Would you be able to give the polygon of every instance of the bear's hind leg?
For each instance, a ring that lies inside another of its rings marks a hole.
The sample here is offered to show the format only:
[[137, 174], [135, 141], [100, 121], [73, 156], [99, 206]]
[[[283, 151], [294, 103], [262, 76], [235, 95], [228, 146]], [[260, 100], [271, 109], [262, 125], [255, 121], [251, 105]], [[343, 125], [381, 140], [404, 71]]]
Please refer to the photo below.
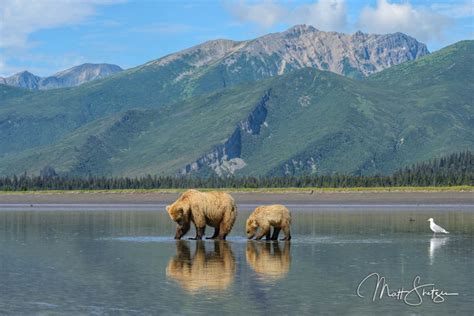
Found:
[[[219, 231], [218, 235], [215, 239], [225, 240], [228, 233], [229, 233], [227, 225], [225, 222], [226, 221], [222, 221], [218, 230]], [[217, 228], [216, 229], [217, 231]]]
[[267, 241], [271, 240], [271, 230], [270, 228], [265, 236]]
[[281, 228], [279, 227], [274, 227], [273, 233], [271, 239], [272, 240], [278, 240], [278, 238]]
[[212, 237], [206, 237], [206, 239], [216, 239], [219, 235], [220, 228], [218, 227], [216, 227], [214, 231], [214, 235], [213, 233]]
[[231, 209], [225, 210], [224, 215], [219, 227], [219, 235], [218, 239], [223, 240], [225, 240], [227, 235], [230, 233], [235, 222], [237, 214], [237, 209], [233, 206]]

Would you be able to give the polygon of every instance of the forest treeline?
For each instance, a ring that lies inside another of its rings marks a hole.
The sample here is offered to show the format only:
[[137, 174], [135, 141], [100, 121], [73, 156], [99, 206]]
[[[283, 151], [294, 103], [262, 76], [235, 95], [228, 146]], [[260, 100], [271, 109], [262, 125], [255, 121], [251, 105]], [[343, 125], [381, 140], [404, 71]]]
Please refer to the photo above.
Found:
[[25, 175], [0, 177], [0, 191], [54, 190], [97, 190], [120, 189], [170, 189], [193, 188], [297, 188], [311, 187], [332, 188], [367, 187], [416, 186], [441, 186], [474, 185], [474, 157], [471, 151], [464, 151], [426, 162], [413, 165], [397, 171], [390, 175], [375, 175], [365, 176], [336, 174], [332, 175], [317, 175], [270, 177], [210, 177], [206, 178], [190, 177], [155, 176], [133, 177], [104, 177], [100, 176], [78, 177], [63, 175], [57, 175], [53, 167], [45, 167], [38, 176]]

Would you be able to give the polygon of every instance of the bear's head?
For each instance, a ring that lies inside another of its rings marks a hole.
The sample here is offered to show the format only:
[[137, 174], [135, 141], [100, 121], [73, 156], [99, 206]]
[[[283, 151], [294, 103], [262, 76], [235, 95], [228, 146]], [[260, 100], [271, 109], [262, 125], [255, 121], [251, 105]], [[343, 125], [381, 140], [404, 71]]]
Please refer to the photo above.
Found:
[[189, 221], [189, 212], [190, 210], [188, 202], [179, 200], [172, 204], [167, 206], [166, 209], [171, 219], [177, 223], [179, 225], [183, 225], [184, 223]]
[[256, 220], [251, 217], [247, 219], [246, 226], [246, 231], [247, 237], [248, 239], [252, 239], [255, 235], [257, 231], [258, 227]]
[[183, 236], [189, 231], [190, 227], [190, 210], [189, 203], [184, 200], [179, 200], [172, 204], [166, 207], [166, 209], [171, 219], [177, 223], [175, 238], [179, 240]]

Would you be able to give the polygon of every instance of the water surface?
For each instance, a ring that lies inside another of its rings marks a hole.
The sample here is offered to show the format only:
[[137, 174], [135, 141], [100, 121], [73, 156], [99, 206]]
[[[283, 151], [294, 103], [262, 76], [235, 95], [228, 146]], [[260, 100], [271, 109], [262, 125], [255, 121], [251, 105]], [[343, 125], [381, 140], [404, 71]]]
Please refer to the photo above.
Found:
[[[173, 240], [174, 226], [162, 208], [123, 206], [44, 205], [40, 206], [0, 206], [0, 314], [97, 314], [101, 315], [188, 314], [252, 314], [257, 315], [278, 314], [336, 314], [367, 315], [380, 313], [414, 315], [442, 315], [454, 312], [461, 315], [472, 315], [474, 303], [473, 255], [474, 213], [472, 206], [352, 206], [293, 206], [292, 242], [248, 242], [244, 237], [244, 223], [253, 205], [242, 206], [233, 231], [226, 242]], [[414, 277], [421, 276], [421, 283], [434, 283], [437, 288], [459, 295], [445, 297], [445, 301], [436, 304], [427, 296], [415, 307], [385, 296], [372, 302], [375, 281], [368, 281], [361, 289], [362, 299], [355, 294], [358, 284], [373, 271], [385, 277], [390, 289], [411, 289]], [[450, 231], [448, 236], [433, 236], [425, 220], [430, 217]], [[213, 233], [208, 227], [207, 236]]]

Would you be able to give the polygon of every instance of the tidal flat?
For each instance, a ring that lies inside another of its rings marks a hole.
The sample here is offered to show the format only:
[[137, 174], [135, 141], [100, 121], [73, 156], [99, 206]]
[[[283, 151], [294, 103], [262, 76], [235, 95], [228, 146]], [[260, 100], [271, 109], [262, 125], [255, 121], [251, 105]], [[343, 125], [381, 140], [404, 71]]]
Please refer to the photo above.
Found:
[[[228, 241], [209, 241], [173, 240], [175, 225], [166, 214], [164, 206], [175, 199], [179, 194], [26, 194], [0, 195], [0, 314], [49, 314], [148, 315], [231, 314], [243, 315], [292, 314], [371, 315], [376, 314], [419, 315], [472, 314], [474, 285], [472, 281], [474, 261], [474, 205], [472, 192], [364, 193], [286, 194], [234, 193], [240, 212]], [[293, 212], [292, 240], [288, 242], [247, 241], [245, 237], [244, 222], [256, 204], [283, 203]], [[433, 235], [426, 221], [430, 216], [449, 231], [450, 235]], [[365, 278], [375, 273], [384, 278], [387, 290], [380, 296], [375, 275], [363, 282]], [[186, 237], [192, 237], [195, 231], [191, 230]], [[212, 229], [207, 228], [206, 235], [212, 234]]]
[[[355, 188], [339, 189], [335, 188], [323, 189], [297, 189], [291, 188], [254, 190], [250, 189], [219, 190], [229, 192], [235, 199], [238, 204], [278, 203], [287, 204], [312, 204], [319, 205], [326, 204], [337, 205], [374, 205], [379, 204], [386, 205], [390, 204], [399, 205], [415, 205], [426, 204], [430, 205], [453, 204], [474, 204], [474, 186], [460, 186], [458, 187], [403, 187], [389, 188]], [[160, 205], [172, 203], [184, 190], [102, 190], [68, 191], [20, 191], [16, 192], [0, 191], [0, 206], [7, 204], [27, 204], [31, 205], [40, 204], [121, 204], [129, 205], [154, 204]]]

